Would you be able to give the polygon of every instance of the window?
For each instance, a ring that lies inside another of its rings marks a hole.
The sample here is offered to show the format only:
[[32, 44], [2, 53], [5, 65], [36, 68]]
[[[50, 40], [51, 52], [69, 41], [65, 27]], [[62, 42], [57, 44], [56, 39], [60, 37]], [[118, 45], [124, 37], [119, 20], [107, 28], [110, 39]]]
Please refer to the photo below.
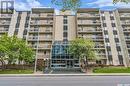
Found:
[[64, 16], [64, 18], [67, 18], [67, 16]]
[[17, 23], [16, 24], [15, 28], [19, 28], [19, 25], [21, 24]]
[[67, 24], [68, 23], [67, 20], [64, 19], [64, 24]]
[[119, 42], [119, 39], [118, 38], [114, 38], [115, 40], [115, 42]]
[[114, 13], [112, 12], [114, 11], [109, 11], [110, 14]]
[[111, 51], [111, 47], [110, 46], [106, 46], [107, 51]]
[[105, 16], [102, 16], [102, 20], [105, 20]]
[[23, 35], [27, 35], [27, 29], [25, 29], [23, 33]]
[[117, 31], [115, 30], [113, 30], [113, 34], [116, 35], [117, 35]]
[[123, 65], [123, 56], [122, 55], [118, 55], [120, 65]]
[[66, 31], [68, 30], [68, 26], [64, 26], [63, 28], [65, 32]]
[[109, 42], [109, 38], [105, 38], [105, 42]]
[[112, 16], [110, 16], [110, 20], [114, 20], [114, 17]]
[[107, 27], [106, 23], [103, 23], [103, 27]]
[[121, 51], [121, 50], [120, 46], [115, 47], [117, 48], [117, 51]]
[[105, 11], [101, 11], [101, 14], [105, 13], [103, 12]]
[[104, 30], [104, 34], [107, 35], [108, 33], [108, 31], [106, 30]]
[[116, 27], [116, 24], [115, 23], [111, 23], [112, 27]]
[[67, 38], [68, 37], [68, 33], [67, 32], [63, 32], [63, 37]]

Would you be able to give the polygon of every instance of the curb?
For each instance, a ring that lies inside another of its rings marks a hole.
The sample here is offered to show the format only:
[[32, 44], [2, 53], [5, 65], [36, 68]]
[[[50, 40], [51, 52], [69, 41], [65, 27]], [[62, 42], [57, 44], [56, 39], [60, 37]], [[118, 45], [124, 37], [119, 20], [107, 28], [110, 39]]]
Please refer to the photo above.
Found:
[[130, 76], [130, 74], [18, 74], [20, 75], [16, 74], [0, 74], [0, 77], [57, 77], [70, 76]]

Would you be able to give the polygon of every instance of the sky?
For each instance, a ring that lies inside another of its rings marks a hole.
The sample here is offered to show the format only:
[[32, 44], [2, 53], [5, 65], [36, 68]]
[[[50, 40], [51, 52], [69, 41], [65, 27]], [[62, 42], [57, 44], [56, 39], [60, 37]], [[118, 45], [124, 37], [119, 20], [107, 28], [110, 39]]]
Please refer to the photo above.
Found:
[[[110, 9], [121, 8], [130, 8], [130, 3], [128, 4], [122, 3], [114, 4], [113, 5], [112, 0], [80, 0], [82, 1], [82, 5], [81, 8], [98, 8], [105, 9], [109, 9], [112, 10]], [[44, 8], [49, 7], [50, 7], [54, 8], [59, 9], [59, 7], [51, 4], [51, 0], [15, 0], [15, 9], [20, 11], [23, 10], [31, 10], [31, 8], [36, 7], [46, 7]]]

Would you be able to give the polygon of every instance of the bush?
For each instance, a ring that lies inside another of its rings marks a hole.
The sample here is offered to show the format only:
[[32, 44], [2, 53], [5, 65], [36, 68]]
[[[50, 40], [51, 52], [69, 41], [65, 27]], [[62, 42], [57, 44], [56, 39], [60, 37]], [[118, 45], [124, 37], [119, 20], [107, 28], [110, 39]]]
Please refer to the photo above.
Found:
[[130, 68], [120, 67], [106, 67], [104, 68], [96, 68], [92, 71], [95, 73], [130, 73]]

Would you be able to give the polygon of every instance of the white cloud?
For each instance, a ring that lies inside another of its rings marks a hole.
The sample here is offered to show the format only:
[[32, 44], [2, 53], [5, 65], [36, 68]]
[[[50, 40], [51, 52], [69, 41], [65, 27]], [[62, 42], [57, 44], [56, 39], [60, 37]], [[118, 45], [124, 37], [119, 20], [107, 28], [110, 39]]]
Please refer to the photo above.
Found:
[[97, 7], [101, 8], [110, 6], [122, 8], [130, 8], [130, 2], [129, 4], [123, 3], [119, 2], [121, 3], [114, 4], [113, 5], [112, 0], [99, 0], [95, 1], [91, 3], [86, 3], [87, 5], [91, 5], [91, 6], [95, 5], [95, 7]]
[[22, 0], [20, 1], [15, 0], [15, 9], [18, 10], [29, 10], [34, 7], [41, 7], [43, 5], [37, 0], [27, 0], [23, 2]]

